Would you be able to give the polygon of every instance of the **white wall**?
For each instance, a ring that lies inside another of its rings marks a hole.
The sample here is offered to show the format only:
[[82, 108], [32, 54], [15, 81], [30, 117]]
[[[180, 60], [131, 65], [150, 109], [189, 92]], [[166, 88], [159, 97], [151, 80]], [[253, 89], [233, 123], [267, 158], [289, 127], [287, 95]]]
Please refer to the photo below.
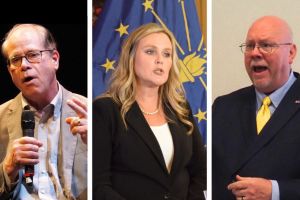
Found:
[[286, 20], [292, 28], [294, 35], [294, 41], [298, 48], [298, 54], [292, 67], [296, 71], [300, 72], [300, 0], [213, 0], [212, 5], [212, 102], [216, 97], [230, 92], [246, 86], [250, 85], [251, 83], [245, 70], [243, 60], [243, 55], [238, 46], [245, 41], [246, 35], [249, 27], [255, 19], [265, 15], [276, 15]]

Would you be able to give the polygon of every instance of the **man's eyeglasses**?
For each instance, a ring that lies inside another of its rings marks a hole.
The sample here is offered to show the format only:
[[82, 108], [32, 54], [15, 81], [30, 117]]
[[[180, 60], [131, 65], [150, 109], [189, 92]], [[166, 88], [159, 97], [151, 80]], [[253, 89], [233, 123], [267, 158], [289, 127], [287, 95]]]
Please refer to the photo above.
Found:
[[31, 51], [27, 52], [24, 56], [15, 56], [7, 60], [8, 65], [11, 67], [12, 67], [16, 68], [21, 66], [23, 58], [27, 58], [25, 59], [30, 63], [40, 63], [42, 58], [42, 53], [44, 52], [51, 51], [51, 52], [55, 50], [56, 49], [48, 49], [46, 50]]
[[244, 43], [239, 46], [240, 47], [242, 52], [246, 54], [250, 53], [257, 47], [260, 52], [263, 53], [269, 54], [273, 53], [275, 49], [280, 47], [281, 46], [288, 45], [292, 45], [292, 43], [288, 43], [274, 44], [267, 43], [257, 44], [248, 44]]

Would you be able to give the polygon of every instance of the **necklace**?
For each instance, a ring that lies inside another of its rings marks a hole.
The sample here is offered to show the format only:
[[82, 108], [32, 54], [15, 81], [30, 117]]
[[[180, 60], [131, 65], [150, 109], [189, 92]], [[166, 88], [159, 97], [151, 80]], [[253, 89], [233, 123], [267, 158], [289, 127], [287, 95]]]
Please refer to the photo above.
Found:
[[141, 108], [140, 108], [143, 114], [148, 115], [154, 115], [158, 113], [159, 109], [158, 107], [155, 111], [151, 112], [147, 112], [145, 111]]

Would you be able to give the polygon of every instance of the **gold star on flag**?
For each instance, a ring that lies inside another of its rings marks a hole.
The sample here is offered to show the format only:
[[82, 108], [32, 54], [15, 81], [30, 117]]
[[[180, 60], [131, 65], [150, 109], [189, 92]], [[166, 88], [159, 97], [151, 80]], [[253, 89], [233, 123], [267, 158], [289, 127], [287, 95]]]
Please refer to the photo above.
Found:
[[106, 62], [106, 63], [100, 66], [103, 66], [106, 70], [106, 72], [111, 69], [113, 70], [115, 68], [113, 66], [115, 62], [114, 60], [110, 61], [107, 57]]
[[145, 12], [149, 9], [153, 10], [152, 3], [154, 0], [145, 0], [145, 3], [144, 1], [143, 5], [145, 8]]
[[198, 113], [195, 115], [194, 116], [198, 118], [198, 123], [202, 120], [207, 120], [205, 116], [207, 112], [203, 112], [199, 109], [198, 108]]
[[120, 33], [120, 37], [124, 34], [128, 34], [127, 29], [129, 26], [129, 25], [124, 26], [121, 22], [120, 25], [118, 29], [115, 29], [116, 31]]

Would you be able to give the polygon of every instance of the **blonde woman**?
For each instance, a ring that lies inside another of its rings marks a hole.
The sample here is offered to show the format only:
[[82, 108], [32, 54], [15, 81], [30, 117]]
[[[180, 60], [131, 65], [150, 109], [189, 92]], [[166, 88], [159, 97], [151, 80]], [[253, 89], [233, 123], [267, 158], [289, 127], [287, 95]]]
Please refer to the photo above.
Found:
[[195, 124], [188, 104], [185, 99], [183, 87], [178, 77], [177, 57], [174, 36], [168, 31], [156, 24], [152, 23], [141, 26], [132, 32], [123, 45], [118, 66], [113, 75], [109, 89], [105, 94], [93, 102], [93, 199], [101, 200], [102, 199], [117, 200], [121, 199], [136, 200], [174, 199], [179, 200], [204, 199], [203, 191], [206, 187], [206, 157], [200, 134]]

